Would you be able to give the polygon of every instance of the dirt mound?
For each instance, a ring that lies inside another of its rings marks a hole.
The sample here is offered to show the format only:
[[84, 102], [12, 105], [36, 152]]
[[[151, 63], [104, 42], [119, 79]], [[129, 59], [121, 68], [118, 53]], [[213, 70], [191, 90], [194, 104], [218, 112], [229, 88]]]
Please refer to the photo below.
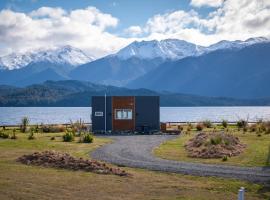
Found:
[[230, 157], [238, 155], [244, 151], [245, 145], [240, 143], [240, 142], [239, 138], [230, 134], [222, 132], [218, 133], [200, 133], [193, 138], [188, 141], [185, 146], [186, 149], [189, 157], [204, 158], [221, 158], [225, 156], [229, 156]]
[[80, 158], [75, 158], [66, 153], [61, 153], [53, 151], [46, 151], [42, 152], [36, 152], [32, 154], [28, 155], [24, 155], [18, 158], [17, 161], [28, 165], [34, 165], [48, 167], [52, 167], [66, 169], [76, 170], [80, 170], [98, 173], [103, 174], [112, 174], [121, 176], [125, 176], [129, 175], [125, 171], [118, 168], [113, 168], [108, 166], [104, 163], [92, 160], [87, 160]]

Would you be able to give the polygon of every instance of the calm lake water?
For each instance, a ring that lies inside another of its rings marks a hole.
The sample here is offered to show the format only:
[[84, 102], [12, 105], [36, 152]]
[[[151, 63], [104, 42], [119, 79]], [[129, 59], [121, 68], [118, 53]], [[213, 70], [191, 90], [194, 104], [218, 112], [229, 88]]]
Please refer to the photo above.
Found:
[[[205, 120], [218, 121], [225, 119], [229, 121], [236, 121], [240, 119], [249, 119], [249, 121], [255, 121], [261, 119], [270, 120], [270, 107], [161, 107], [160, 112], [160, 118], [162, 122], [175, 121], [191, 121], [193, 122]], [[31, 124], [50, 123], [67, 123], [71, 121], [69, 120], [75, 121], [81, 118], [85, 122], [91, 122], [91, 107], [0, 107], [0, 124], [2, 125], [19, 124], [22, 117], [24, 116], [28, 116]]]

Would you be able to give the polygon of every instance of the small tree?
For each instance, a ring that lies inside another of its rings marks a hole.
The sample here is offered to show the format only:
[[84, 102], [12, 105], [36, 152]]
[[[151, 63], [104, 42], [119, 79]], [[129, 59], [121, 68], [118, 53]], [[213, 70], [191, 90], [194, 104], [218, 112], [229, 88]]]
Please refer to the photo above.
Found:
[[228, 126], [228, 121], [226, 120], [222, 120], [222, 126], [225, 128], [229, 127]]
[[21, 121], [21, 132], [25, 133], [27, 129], [28, 124], [29, 126], [29, 121], [28, 117], [23, 117]]

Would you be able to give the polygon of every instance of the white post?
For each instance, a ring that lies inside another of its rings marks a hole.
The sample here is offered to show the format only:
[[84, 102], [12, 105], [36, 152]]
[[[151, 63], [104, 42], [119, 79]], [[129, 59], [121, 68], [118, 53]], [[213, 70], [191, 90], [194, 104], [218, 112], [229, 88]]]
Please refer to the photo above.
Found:
[[107, 131], [106, 126], [106, 92], [105, 94], [105, 111], [104, 115], [105, 123], [105, 132], [106, 134], [106, 129]]
[[238, 192], [238, 200], [244, 200], [244, 194], [245, 190], [244, 187], [241, 187]]

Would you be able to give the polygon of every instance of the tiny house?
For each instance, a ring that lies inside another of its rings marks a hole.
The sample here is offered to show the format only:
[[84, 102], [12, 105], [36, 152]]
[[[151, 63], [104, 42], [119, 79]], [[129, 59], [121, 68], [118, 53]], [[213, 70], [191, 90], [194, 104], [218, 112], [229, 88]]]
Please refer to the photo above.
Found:
[[152, 132], [159, 131], [160, 127], [160, 117], [159, 96], [92, 96], [92, 132], [121, 132], [125, 131], [134, 132]]

